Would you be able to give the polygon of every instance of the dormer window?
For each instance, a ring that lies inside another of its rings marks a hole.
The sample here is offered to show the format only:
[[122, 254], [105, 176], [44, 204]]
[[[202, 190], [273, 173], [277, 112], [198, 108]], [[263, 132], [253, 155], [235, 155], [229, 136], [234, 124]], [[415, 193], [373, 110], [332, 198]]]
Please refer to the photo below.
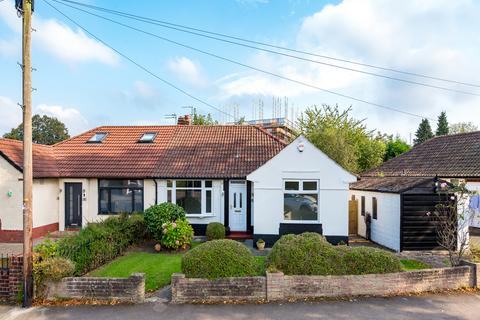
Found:
[[103, 141], [106, 137], [108, 133], [104, 132], [97, 132], [86, 142], [91, 143], [102, 143]]
[[144, 133], [138, 141], [140, 143], [152, 143], [154, 140], [157, 134], [158, 133], [152, 132], [146, 132], [148, 133]]

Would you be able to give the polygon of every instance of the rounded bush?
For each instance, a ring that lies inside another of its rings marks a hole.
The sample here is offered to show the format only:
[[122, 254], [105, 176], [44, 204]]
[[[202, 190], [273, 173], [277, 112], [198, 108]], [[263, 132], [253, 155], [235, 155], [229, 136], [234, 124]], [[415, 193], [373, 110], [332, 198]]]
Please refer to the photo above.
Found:
[[354, 275], [374, 273], [384, 273], [397, 272], [401, 271], [401, 264], [399, 259], [393, 254], [387, 251], [373, 248], [361, 247], [334, 246], [327, 242], [325, 238], [315, 233], [304, 233], [299, 235], [285, 235], [278, 240], [273, 247], [266, 261], [266, 267], [271, 270], [278, 270], [283, 272], [288, 275]]
[[183, 273], [189, 278], [202, 278], [215, 279], [225, 277], [231, 277], [250, 276], [257, 275], [259, 271], [254, 257], [248, 248], [241, 243], [231, 240], [224, 239], [222, 240], [214, 240], [206, 242], [196, 247], [189, 251], [183, 256], [181, 265]]
[[339, 252], [320, 235], [316, 233], [304, 233], [299, 235], [288, 234], [283, 236], [276, 242], [267, 258], [266, 263], [266, 268], [279, 270], [289, 275], [317, 275], [338, 274], [338, 270], [341, 260], [341, 256]]
[[206, 236], [208, 240], [212, 240], [223, 239], [225, 238], [226, 231], [224, 225], [218, 222], [212, 222], [207, 225], [206, 232]]
[[161, 241], [162, 237], [163, 225], [167, 223], [176, 221], [186, 219], [186, 215], [185, 210], [181, 207], [175, 204], [166, 202], [158, 205], [154, 205], [150, 207], [144, 211], [144, 219], [146, 227], [152, 237], [159, 242]]
[[186, 219], [182, 219], [174, 222], [168, 222], [163, 225], [163, 234], [162, 238], [160, 242], [162, 247], [172, 250], [176, 250], [180, 248], [187, 249], [191, 242], [194, 234], [193, 229]]
[[392, 253], [381, 249], [366, 247], [357, 247], [353, 248], [349, 247], [344, 247], [343, 258], [344, 264], [348, 274], [359, 275], [364, 274], [401, 272], [402, 266], [400, 260]]

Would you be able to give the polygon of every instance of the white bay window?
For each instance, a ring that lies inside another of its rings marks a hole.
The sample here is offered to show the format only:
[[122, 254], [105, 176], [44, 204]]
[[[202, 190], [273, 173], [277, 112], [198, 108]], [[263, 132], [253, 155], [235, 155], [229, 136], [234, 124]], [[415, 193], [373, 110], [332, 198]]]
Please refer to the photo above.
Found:
[[185, 209], [187, 215], [211, 215], [213, 207], [213, 186], [211, 180], [167, 180], [167, 202], [175, 203]]
[[317, 180], [284, 180], [284, 221], [318, 221], [318, 197], [319, 189]]

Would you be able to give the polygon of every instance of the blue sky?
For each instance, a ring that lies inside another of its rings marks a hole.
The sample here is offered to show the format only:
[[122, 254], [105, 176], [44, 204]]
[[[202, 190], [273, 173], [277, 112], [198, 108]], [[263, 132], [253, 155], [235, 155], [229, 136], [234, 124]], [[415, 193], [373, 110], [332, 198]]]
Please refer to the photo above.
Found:
[[[475, 83], [480, 73], [478, 25], [480, 9], [478, 3], [470, 1], [366, 1], [238, 0], [144, 1], [78, 0], [91, 4], [227, 34], [332, 56]], [[65, 122], [73, 134], [102, 124], [168, 124], [165, 114], [188, 112], [181, 106], [194, 105], [201, 114], [210, 112], [222, 122], [230, 119], [176, 91], [149, 75], [84, 33], [40, 0], [36, 0], [33, 40], [33, 64], [37, 71], [33, 73], [33, 105], [36, 112], [56, 116]], [[296, 115], [307, 106], [338, 103], [344, 109], [352, 104], [355, 117], [366, 119], [368, 127], [407, 138], [416, 128], [420, 119], [356, 102], [278, 79], [143, 35], [55, 3], [57, 7], [117, 49], [149, 68], [152, 72], [233, 115], [236, 104], [239, 115], [258, 119], [258, 108], [253, 106], [260, 99], [264, 101], [264, 117], [272, 117], [272, 96], [287, 97], [290, 104], [288, 116]], [[458, 94], [381, 79], [281, 57], [127, 20], [122, 20], [138, 27], [174, 40], [282, 75], [355, 97], [434, 118], [444, 109], [452, 122], [465, 121], [480, 123], [479, 97]], [[20, 122], [21, 114], [16, 102], [21, 102], [21, 73], [16, 61], [21, 61], [21, 19], [16, 17], [12, 0], [4, 0], [0, 5], [0, 134]], [[431, 82], [461, 90], [480, 92], [478, 88]]]

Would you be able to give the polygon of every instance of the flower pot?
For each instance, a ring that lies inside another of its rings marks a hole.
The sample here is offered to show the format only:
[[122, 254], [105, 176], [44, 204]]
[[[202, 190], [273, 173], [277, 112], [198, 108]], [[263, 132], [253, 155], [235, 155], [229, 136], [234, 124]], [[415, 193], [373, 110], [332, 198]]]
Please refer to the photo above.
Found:
[[265, 246], [265, 242], [258, 242], [256, 243], [258, 250], [262, 251], [263, 249], [264, 251]]

